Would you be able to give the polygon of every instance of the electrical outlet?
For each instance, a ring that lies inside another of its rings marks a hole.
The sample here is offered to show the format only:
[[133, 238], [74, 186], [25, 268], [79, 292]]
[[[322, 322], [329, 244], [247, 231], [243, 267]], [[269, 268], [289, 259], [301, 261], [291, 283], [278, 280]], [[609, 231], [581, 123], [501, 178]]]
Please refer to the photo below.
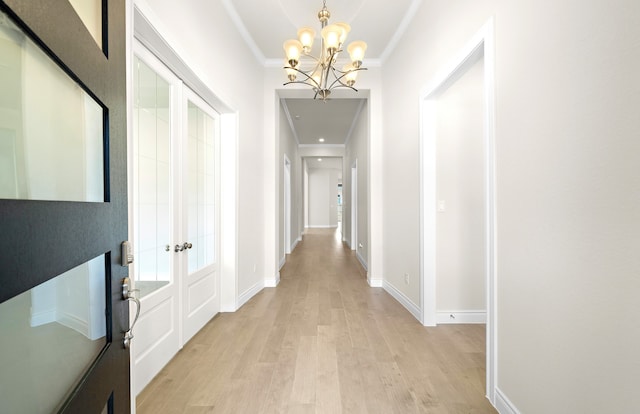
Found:
[[410, 284], [409, 283], [409, 275], [410, 274], [406, 273], [404, 275], [404, 280], [406, 285]]
[[253, 266], [253, 273], [256, 273], [257, 267], [257, 266], [255, 263]]

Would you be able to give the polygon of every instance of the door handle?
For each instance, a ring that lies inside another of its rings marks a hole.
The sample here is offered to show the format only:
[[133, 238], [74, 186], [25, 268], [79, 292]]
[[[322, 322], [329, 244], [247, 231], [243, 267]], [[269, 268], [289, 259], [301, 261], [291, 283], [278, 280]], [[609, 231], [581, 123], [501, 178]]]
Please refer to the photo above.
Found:
[[174, 251], [177, 252], [182, 252], [185, 248], [185, 246], [183, 245], [176, 244], [174, 248]]
[[184, 248], [181, 250], [187, 249], [191, 249], [193, 245], [191, 244], [193, 243], [185, 242], [182, 247]]
[[140, 291], [137, 289], [130, 289], [130, 278], [123, 278], [123, 285], [122, 296], [125, 301], [133, 301], [136, 305], [136, 313], [133, 322], [125, 333], [124, 336], [124, 347], [129, 350], [131, 343], [131, 341], [134, 337], [133, 333], [133, 329], [138, 320], [140, 313], [141, 304], [138, 298], [134, 297], [134, 292]]

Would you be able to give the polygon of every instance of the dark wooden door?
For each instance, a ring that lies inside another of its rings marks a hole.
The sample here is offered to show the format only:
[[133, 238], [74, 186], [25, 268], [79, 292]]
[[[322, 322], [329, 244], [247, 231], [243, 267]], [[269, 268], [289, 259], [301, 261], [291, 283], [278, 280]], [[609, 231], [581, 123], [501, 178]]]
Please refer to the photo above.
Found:
[[[91, 33], [75, 8], [68, 0], [0, 0], [0, 46], [21, 56], [14, 61], [23, 68], [12, 71], [13, 63], [0, 63], [0, 114], [18, 114], [0, 118], [0, 152], [0, 161], [5, 174], [0, 202], [0, 313], [8, 327], [16, 327], [19, 336], [29, 328], [38, 332], [63, 327], [73, 336], [87, 336], [96, 348], [71, 384], [50, 407], [55, 411], [67, 413], [126, 413], [130, 411], [129, 351], [123, 345], [123, 337], [129, 325], [128, 304], [122, 297], [122, 281], [128, 274], [128, 268], [121, 266], [121, 243], [127, 239], [126, 104], [125, 0], [104, 0], [96, 6], [100, 27], [98, 36]], [[24, 397], [14, 397], [12, 412], [55, 386], [67, 372], [65, 367], [47, 371], [59, 358], [37, 365], [33, 360], [58, 352], [72, 360], [84, 350], [67, 347], [64, 336], [59, 340], [44, 339], [38, 344], [8, 344], [2, 353], [16, 347], [16, 366], [22, 367], [5, 373], [15, 382], [24, 374], [27, 391]], [[98, 262], [98, 286], [87, 286], [92, 299], [83, 298], [79, 282], [56, 282], [58, 276], [79, 267], [94, 268]], [[81, 135], [98, 128], [99, 140], [85, 146], [98, 148], [99, 159], [77, 161], [90, 151], [65, 142], [71, 131], [78, 130]], [[78, 178], [77, 171], [95, 170], [99, 163], [98, 189], [78, 190], [75, 180], [86, 183], [96, 178]], [[52, 108], [36, 97], [40, 90], [60, 97], [59, 108]], [[48, 78], [78, 85], [71, 98], [63, 91], [65, 87], [52, 85]], [[23, 295], [28, 306], [26, 316], [12, 309]], [[37, 75], [43, 66], [61, 74]], [[83, 311], [67, 311], [77, 298]], [[86, 118], [97, 117], [97, 126], [87, 126]], [[86, 120], [82, 127], [72, 125], [80, 117]], [[7, 402], [0, 399], [0, 412], [5, 412]], [[12, 76], [22, 82], [14, 91]], [[43, 289], [50, 299], [41, 301]], [[0, 335], [8, 337], [13, 334], [5, 331]], [[69, 102], [81, 103], [71, 108]], [[38, 307], [47, 308], [38, 314]], [[87, 317], [74, 317], [84, 313]]]

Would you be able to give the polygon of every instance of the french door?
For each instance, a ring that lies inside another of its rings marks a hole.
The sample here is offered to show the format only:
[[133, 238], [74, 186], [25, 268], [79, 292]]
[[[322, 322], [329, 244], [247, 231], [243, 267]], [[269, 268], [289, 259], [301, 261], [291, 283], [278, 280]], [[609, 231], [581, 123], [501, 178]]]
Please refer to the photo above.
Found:
[[129, 330], [129, 307], [122, 294], [122, 281], [128, 275], [127, 266], [122, 266], [121, 243], [127, 240], [125, 1], [0, 0], [0, 368], [0, 411], [9, 413], [124, 413], [130, 411], [129, 350], [123, 345], [124, 333]]
[[134, 364], [134, 388], [136, 393], [140, 392], [185, 343], [219, 311], [218, 240], [219, 229], [218, 194], [219, 115], [189, 89], [151, 53], [137, 43], [134, 64], [133, 142], [130, 154], [133, 173], [132, 199], [133, 239], [137, 259], [134, 272], [135, 284], [141, 296], [141, 314], [136, 330], [136, 341], [133, 348]]

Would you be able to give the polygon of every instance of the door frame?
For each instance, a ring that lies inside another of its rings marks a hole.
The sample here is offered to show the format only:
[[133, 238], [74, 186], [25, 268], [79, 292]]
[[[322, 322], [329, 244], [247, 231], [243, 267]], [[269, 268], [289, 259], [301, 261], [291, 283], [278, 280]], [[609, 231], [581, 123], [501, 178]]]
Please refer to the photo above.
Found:
[[[183, 98], [183, 90], [181, 81], [166, 65], [138, 41], [134, 39], [132, 49], [131, 69], [133, 68], [135, 57], [139, 59], [170, 85], [170, 118], [171, 176], [170, 180], [171, 186], [171, 222], [170, 238], [167, 242], [170, 247], [170, 268], [171, 274], [170, 283], [140, 299], [141, 305], [141, 326], [149, 315], [146, 311], [152, 310], [161, 305], [171, 298], [180, 304], [181, 295], [180, 270], [182, 256], [173, 251], [174, 244], [180, 242], [181, 232], [181, 223], [176, 218], [181, 212], [182, 206], [179, 201], [179, 196], [182, 191], [181, 171], [182, 159], [181, 146], [176, 144], [176, 140], [182, 136]], [[136, 162], [134, 154], [134, 134], [133, 127], [128, 140], [128, 164], [131, 172], [129, 176], [129, 238], [135, 247], [139, 242], [135, 236], [134, 228], [137, 224], [134, 219], [135, 194], [133, 194], [135, 179]], [[167, 362], [182, 348], [183, 341], [180, 327], [180, 314], [173, 313], [171, 317], [172, 332], [162, 336], [164, 353], [172, 353], [163, 360]], [[136, 354], [137, 342], [133, 341], [131, 347], [131, 362], [132, 394], [134, 396], [145, 387], [143, 385], [138, 391], [136, 377], [140, 378], [140, 367], [136, 368]], [[131, 78], [130, 111], [136, 107], [133, 102], [135, 81]], [[131, 273], [134, 288], [139, 279], [133, 266]], [[160, 371], [161, 367], [153, 371], [152, 378]], [[148, 378], [143, 379], [145, 386], [152, 380]], [[152, 348], [158, 351], [159, 341]], [[130, 116], [132, 127], [134, 115], [130, 112]], [[151, 361], [155, 362], [159, 359], [155, 356]]]
[[[205, 84], [184, 60], [182, 56], [189, 56], [178, 44], [169, 44], [157, 28], [163, 28], [163, 23], [156, 16], [152, 8], [145, 2], [131, 2], [132, 30], [129, 38], [130, 42], [136, 40], [149, 50], [188, 86], [220, 114], [221, 135], [220, 140], [220, 193], [221, 237], [220, 248], [221, 312], [232, 312], [238, 309], [238, 273], [239, 265], [237, 257], [238, 247], [238, 225], [237, 220], [239, 208], [238, 182], [239, 178], [238, 150], [239, 134], [239, 118], [238, 113]], [[128, 65], [127, 70], [131, 71], [132, 66]]]
[[283, 171], [284, 187], [284, 239], [283, 237], [284, 245], [284, 251], [285, 255], [291, 253], [291, 162], [285, 153], [283, 163], [284, 167]]
[[123, 279], [128, 276], [128, 266], [121, 266], [121, 244], [127, 237], [126, 138], [126, 9], [124, 1], [102, 0], [102, 47], [98, 46], [69, 2], [0, 0], [0, 10], [10, 16], [30, 39], [68, 76], [103, 107], [103, 130], [104, 200], [99, 202], [20, 200], [0, 199], [0, 226], [3, 230], [0, 240], [0, 280], [3, 285], [0, 301], [5, 301], [100, 255], [105, 256], [105, 298], [106, 344], [60, 408], [60, 412], [100, 412], [106, 405], [108, 412], [128, 412], [130, 408], [129, 350], [124, 347], [123, 339], [129, 328], [129, 304], [123, 297]]
[[357, 158], [351, 165], [351, 232], [351, 250], [355, 250], [357, 253], [358, 245], [358, 181], [358, 173]]
[[465, 46], [448, 65], [435, 76], [422, 91], [420, 95], [420, 240], [420, 301], [422, 312], [422, 323], [426, 326], [436, 326], [436, 216], [437, 212], [436, 189], [436, 103], [438, 95], [454, 82], [476, 62], [480, 56], [484, 56], [484, 87], [483, 120], [485, 184], [485, 277], [487, 316], [486, 325], [486, 397], [495, 405], [497, 378], [497, 358], [496, 354], [497, 338], [497, 259], [496, 236], [495, 115], [495, 54], [494, 21], [491, 17], [481, 29]]

